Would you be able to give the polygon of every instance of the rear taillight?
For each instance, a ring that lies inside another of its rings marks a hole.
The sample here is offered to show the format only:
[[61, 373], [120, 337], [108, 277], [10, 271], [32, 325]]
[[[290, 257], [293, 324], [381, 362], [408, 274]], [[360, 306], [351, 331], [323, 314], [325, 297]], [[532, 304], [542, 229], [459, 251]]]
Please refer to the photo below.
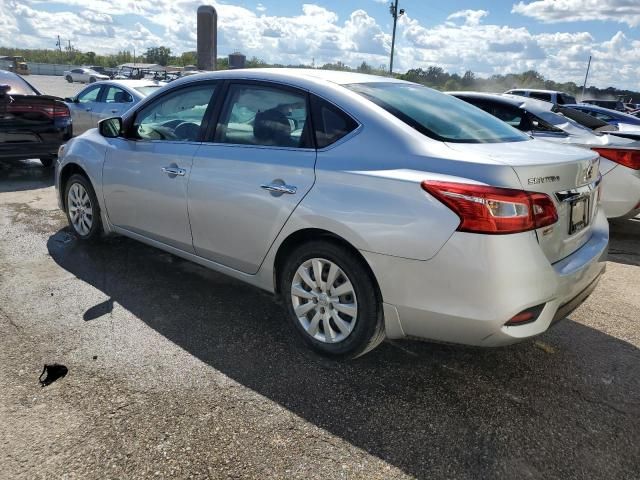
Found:
[[614, 162], [629, 168], [636, 170], [640, 170], [640, 149], [609, 148], [602, 148], [599, 147], [591, 149], [595, 151], [601, 156]]
[[422, 181], [422, 188], [453, 210], [460, 218], [461, 222], [457, 230], [466, 232], [490, 234], [506, 234], [522, 232], [544, 227], [555, 223], [558, 219], [556, 207], [550, 197], [545, 194], [490, 186], [438, 181]]
[[8, 112], [14, 114], [43, 114], [50, 118], [66, 118], [70, 117], [70, 111], [67, 105], [63, 103], [41, 103], [43, 104], [32, 102], [34, 103], [19, 104], [21, 103], [10, 104], [7, 109]]

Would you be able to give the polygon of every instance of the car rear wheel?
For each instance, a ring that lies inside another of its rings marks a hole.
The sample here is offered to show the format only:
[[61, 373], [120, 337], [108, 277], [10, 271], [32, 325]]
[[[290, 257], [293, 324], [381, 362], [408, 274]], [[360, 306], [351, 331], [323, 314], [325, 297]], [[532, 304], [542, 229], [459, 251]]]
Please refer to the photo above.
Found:
[[301, 245], [294, 250], [286, 261], [280, 276], [280, 288], [289, 317], [306, 344], [321, 354], [335, 358], [355, 358], [371, 350], [383, 341], [385, 335], [383, 314], [376, 284], [363, 262], [347, 249], [337, 243], [329, 241], [315, 241]]
[[89, 83], [93, 83], [96, 82], [96, 78], [94, 77], [90, 77], [89, 82]]
[[89, 181], [84, 175], [75, 174], [70, 177], [66, 185], [65, 192], [66, 211], [68, 220], [76, 235], [82, 240], [90, 241], [98, 238], [102, 230], [99, 205], [94, 190]]
[[68, 75], [64, 78], [66, 78], [67, 82], [72, 83], [73, 83], [73, 78], [69, 75]]

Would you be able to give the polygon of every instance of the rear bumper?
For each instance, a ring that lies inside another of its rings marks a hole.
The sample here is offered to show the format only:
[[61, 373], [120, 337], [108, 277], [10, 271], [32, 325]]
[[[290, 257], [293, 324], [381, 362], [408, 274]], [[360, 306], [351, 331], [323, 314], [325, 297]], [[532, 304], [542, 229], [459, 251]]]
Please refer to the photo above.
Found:
[[[594, 220], [592, 236], [588, 242], [568, 257], [551, 265], [541, 250], [533, 232], [504, 236], [488, 236], [456, 232], [435, 257], [428, 261], [417, 261], [362, 252], [378, 279], [385, 304], [385, 315], [387, 334], [390, 338], [414, 337], [481, 346], [497, 346], [510, 344], [543, 333], [555, 321], [564, 317], [583, 302], [595, 287], [605, 268], [609, 235], [607, 221], [601, 210]], [[526, 309], [544, 304], [542, 311], [534, 322], [516, 326], [504, 326], [512, 317]]]
[[0, 160], [21, 160], [46, 157], [55, 157], [57, 154], [59, 146], [64, 143], [61, 139], [59, 143], [36, 143], [22, 144], [0, 145]]

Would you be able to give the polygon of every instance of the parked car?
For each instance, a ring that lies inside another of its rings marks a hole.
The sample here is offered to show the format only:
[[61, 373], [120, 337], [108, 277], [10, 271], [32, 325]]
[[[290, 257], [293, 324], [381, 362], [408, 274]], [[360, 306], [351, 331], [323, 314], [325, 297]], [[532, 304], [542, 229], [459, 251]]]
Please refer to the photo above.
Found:
[[65, 78], [69, 83], [77, 82], [84, 83], [91, 83], [102, 80], [107, 80], [110, 78], [109, 76], [87, 68], [76, 68], [71, 70], [62, 72]]
[[43, 95], [34, 87], [18, 75], [7, 71], [0, 70], [0, 160], [18, 160], [38, 158], [44, 167], [51, 166], [60, 146], [72, 137], [72, 124], [69, 110], [62, 100], [52, 96]]
[[95, 128], [101, 119], [120, 115], [151, 93], [161, 88], [164, 84], [159, 82], [143, 80], [111, 80], [98, 82], [87, 86], [74, 97], [69, 97], [65, 99], [73, 117], [74, 133], [78, 135], [91, 128]]
[[602, 202], [605, 213], [609, 218], [621, 218], [633, 217], [640, 214], [640, 142], [612, 135], [607, 132], [595, 132], [589, 127], [585, 127], [570, 117], [581, 119], [568, 106], [555, 106], [551, 103], [510, 95], [492, 94], [473, 92], [451, 92], [457, 97], [487, 112], [536, 138], [556, 143], [567, 144], [589, 148], [601, 154], [600, 171], [603, 177], [602, 184]]
[[572, 104], [567, 106], [574, 109], [591, 115], [611, 125], [615, 125], [621, 131], [636, 131], [640, 130], [640, 118], [625, 113], [594, 105], [582, 104]]
[[[593, 105], [608, 109], [624, 112], [626, 110], [624, 105], [622, 101], [618, 100], [606, 100], [586, 99], [582, 99], [581, 103]], [[577, 102], [570, 102], [573, 103], [579, 103]]]
[[353, 358], [375, 347], [384, 338], [416, 337], [483, 346], [505, 345], [538, 335], [577, 307], [594, 289], [605, 267], [609, 227], [599, 201], [598, 154], [581, 148], [554, 145], [534, 139], [467, 103], [420, 85], [389, 78], [345, 72], [295, 69], [257, 69], [213, 72], [177, 80], [117, 118], [101, 120], [99, 127], [69, 141], [63, 151], [55, 175], [60, 205], [79, 241], [96, 240], [101, 232], [123, 234], [277, 294], [283, 300], [288, 320], [308, 345], [324, 355]]
[[504, 93], [508, 94], [527, 97], [557, 104], [573, 104], [577, 103], [575, 97], [566, 93], [552, 90], [530, 89], [513, 89]]

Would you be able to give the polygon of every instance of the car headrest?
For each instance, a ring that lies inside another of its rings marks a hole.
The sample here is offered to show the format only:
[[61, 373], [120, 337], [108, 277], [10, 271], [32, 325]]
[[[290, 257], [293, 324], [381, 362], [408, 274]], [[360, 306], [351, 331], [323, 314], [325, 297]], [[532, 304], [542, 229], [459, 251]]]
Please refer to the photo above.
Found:
[[283, 113], [276, 109], [272, 109], [262, 112], [258, 112], [255, 117], [253, 126], [254, 136], [257, 140], [264, 142], [269, 142], [270, 144], [286, 146], [290, 143], [291, 137], [291, 125], [288, 119]]

